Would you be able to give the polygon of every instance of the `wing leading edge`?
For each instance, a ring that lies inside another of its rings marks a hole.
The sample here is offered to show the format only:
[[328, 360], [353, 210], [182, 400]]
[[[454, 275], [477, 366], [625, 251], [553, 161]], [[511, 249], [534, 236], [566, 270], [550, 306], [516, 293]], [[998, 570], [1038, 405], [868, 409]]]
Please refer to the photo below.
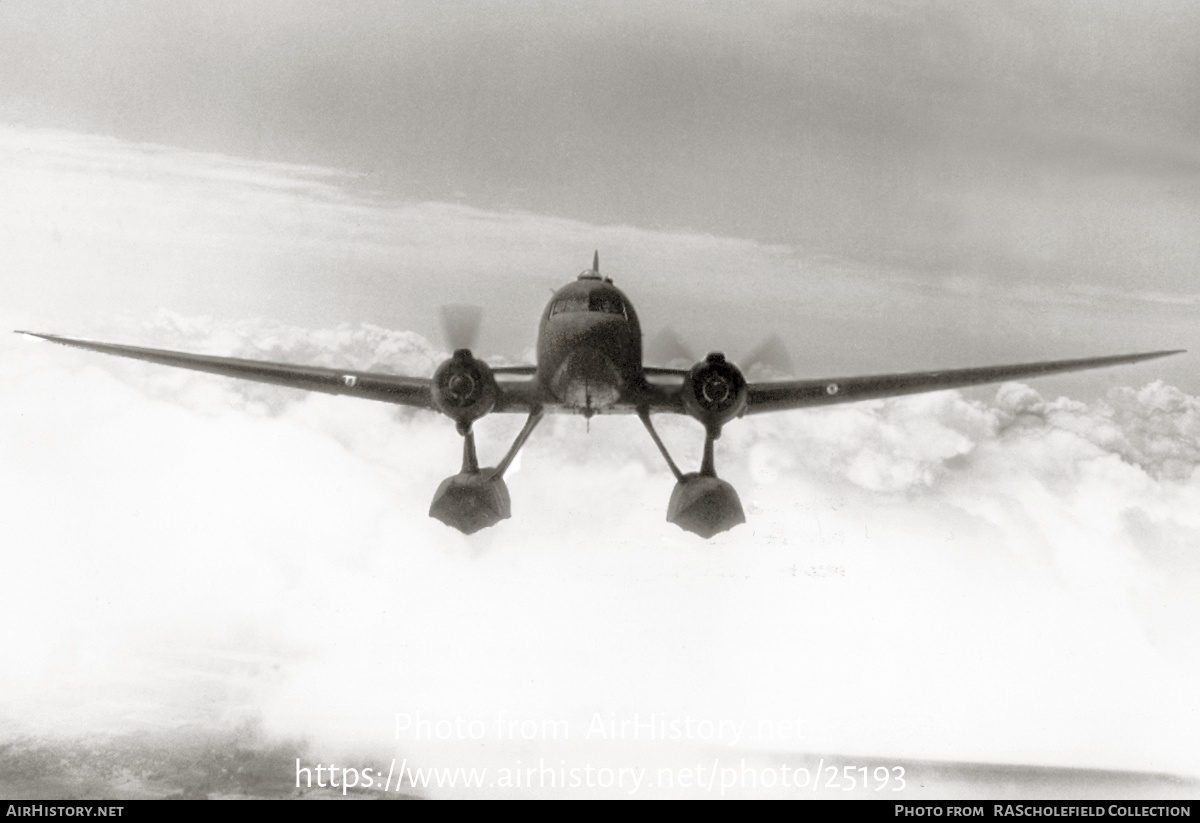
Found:
[[1186, 350], [1166, 350], [1153, 352], [1091, 358], [948, 370], [840, 378], [753, 383], [748, 386], [748, 401], [746, 413], [751, 414], [804, 408], [965, 387], [1045, 375], [1133, 363], [1180, 353]]
[[23, 331], [19, 333], [78, 348], [165, 365], [303, 390], [358, 397], [418, 408], [434, 409], [430, 379], [366, 372], [186, 353], [166, 350], [105, 343]]
[[[1145, 353], [952, 370], [834, 378], [749, 383], [746, 413], [753, 414], [828, 405], [972, 386], [1009, 380], [1133, 363], [1176, 354], [1185, 350], [1168, 350]], [[432, 379], [217, 356], [107, 343], [25, 331], [16, 332], [68, 346], [164, 365], [297, 389], [376, 400], [404, 406], [436, 410], [432, 395]], [[526, 412], [536, 404], [530, 379], [512, 381], [511, 377], [530, 377], [534, 367], [497, 367], [499, 396], [495, 412]], [[659, 387], [655, 411], [682, 413], [677, 387]], [[646, 368], [647, 377], [673, 381], [687, 376], [683, 370]]]

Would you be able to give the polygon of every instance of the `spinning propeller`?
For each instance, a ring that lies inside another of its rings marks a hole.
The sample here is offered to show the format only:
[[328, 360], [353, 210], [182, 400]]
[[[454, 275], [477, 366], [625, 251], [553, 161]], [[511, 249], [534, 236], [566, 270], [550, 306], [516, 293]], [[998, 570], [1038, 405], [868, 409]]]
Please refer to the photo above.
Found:
[[444, 341], [452, 352], [462, 349], [470, 350], [474, 348], [478, 338], [482, 320], [482, 308], [476, 305], [464, 304], [448, 304], [440, 307], [439, 311]]
[[[736, 361], [744, 372], [748, 374], [757, 366], [768, 369], [774, 373], [791, 376], [795, 373], [794, 363], [783, 341], [778, 334], [772, 333], [762, 340], [750, 353]], [[645, 361], [650, 364], [665, 366], [669, 364], [682, 362], [690, 366], [702, 359], [681, 337], [673, 328], [666, 327], [647, 343]]]

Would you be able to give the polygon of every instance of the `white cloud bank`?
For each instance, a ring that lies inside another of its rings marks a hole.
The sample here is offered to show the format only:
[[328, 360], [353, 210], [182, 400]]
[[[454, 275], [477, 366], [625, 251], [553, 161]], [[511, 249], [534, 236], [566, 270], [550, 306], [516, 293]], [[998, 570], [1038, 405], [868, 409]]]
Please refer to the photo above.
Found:
[[[750, 522], [707, 543], [663, 522], [672, 480], [636, 420], [551, 418], [534, 434], [511, 481], [514, 517], [484, 535], [466, 539], [425, 515], [436, 482], [457, 469], [459, 440], [447, 420], [377, 404], [300, 394], [121, 361], [17, 338], [0, 342], [0, 490], [6, 595], [0, 606], [0, 722], [6, 734], [49, 735], [257, 723], [272, 737], [309, 739], [319, 752], [388, 752], [437, 761], [445, 747], [392, 737], [396, 712], [435, 718], [566, 720], [578, 736], [592, 718], [644, 715], [800, 723], [802, 739], [739, 741], [746, 748], [1200, 772], [1196, 755], [1200, 557], [1200, 401], [1160, 383], [1115, 391], [1098, 404], [1044, 399], [1031, 388], [1009, 383], [985, 404], [948, 393], [737, 421], [718, 445], [718, 468], [744, 495]], [[174, 320], [202, 348], [228, 348], [232, 339], [273, 340], [272, 356], [314, 355], [414, 368], [433, 350], [417, 337], [362, 330], [302, 333], [273, 324], [260, 329]], [[664, 435], [687, 464], [699, 461], [700, 432], [689, 421], [663, 420]], [[495, 459], [517, 430], [518, 418], [490, 418], [480, 425], [483, 459]]]

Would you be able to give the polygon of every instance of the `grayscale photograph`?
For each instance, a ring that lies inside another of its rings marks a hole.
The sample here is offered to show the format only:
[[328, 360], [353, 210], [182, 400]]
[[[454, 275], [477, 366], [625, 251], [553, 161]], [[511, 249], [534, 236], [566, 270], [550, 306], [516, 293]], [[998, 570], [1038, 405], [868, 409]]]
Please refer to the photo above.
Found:
[[777, 798], [887, 801], [1063, 801], [1117, 815], [1094, 801], [1187, 801], [1200, 793], [1200, 5], [1182, 0], [658, 2], [199, 0], [4, 0], [0, 17], [0, 796], [12, 816], [24, 801]]

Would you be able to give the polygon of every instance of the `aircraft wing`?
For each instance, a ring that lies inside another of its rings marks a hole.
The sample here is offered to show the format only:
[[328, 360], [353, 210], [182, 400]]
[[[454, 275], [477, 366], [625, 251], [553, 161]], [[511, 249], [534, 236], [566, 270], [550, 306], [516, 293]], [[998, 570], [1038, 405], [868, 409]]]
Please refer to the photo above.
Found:
[[165, 365], [304, 390], [364, 398], [417, 408], [434, 409], [430, 379], [386, 374], [185, 353], [167, 350], [97, 342], [52, 335], [18, 331], [23, 334], [78, 348]]
[[779, 411], [965, 387], [1031, 377], [1132, 363], [1179, 353], [1185, 350], [1170, 350], [1126, 355], [950, 370], [825, 379], [751, 383], [748, 387], [747, 414]]

